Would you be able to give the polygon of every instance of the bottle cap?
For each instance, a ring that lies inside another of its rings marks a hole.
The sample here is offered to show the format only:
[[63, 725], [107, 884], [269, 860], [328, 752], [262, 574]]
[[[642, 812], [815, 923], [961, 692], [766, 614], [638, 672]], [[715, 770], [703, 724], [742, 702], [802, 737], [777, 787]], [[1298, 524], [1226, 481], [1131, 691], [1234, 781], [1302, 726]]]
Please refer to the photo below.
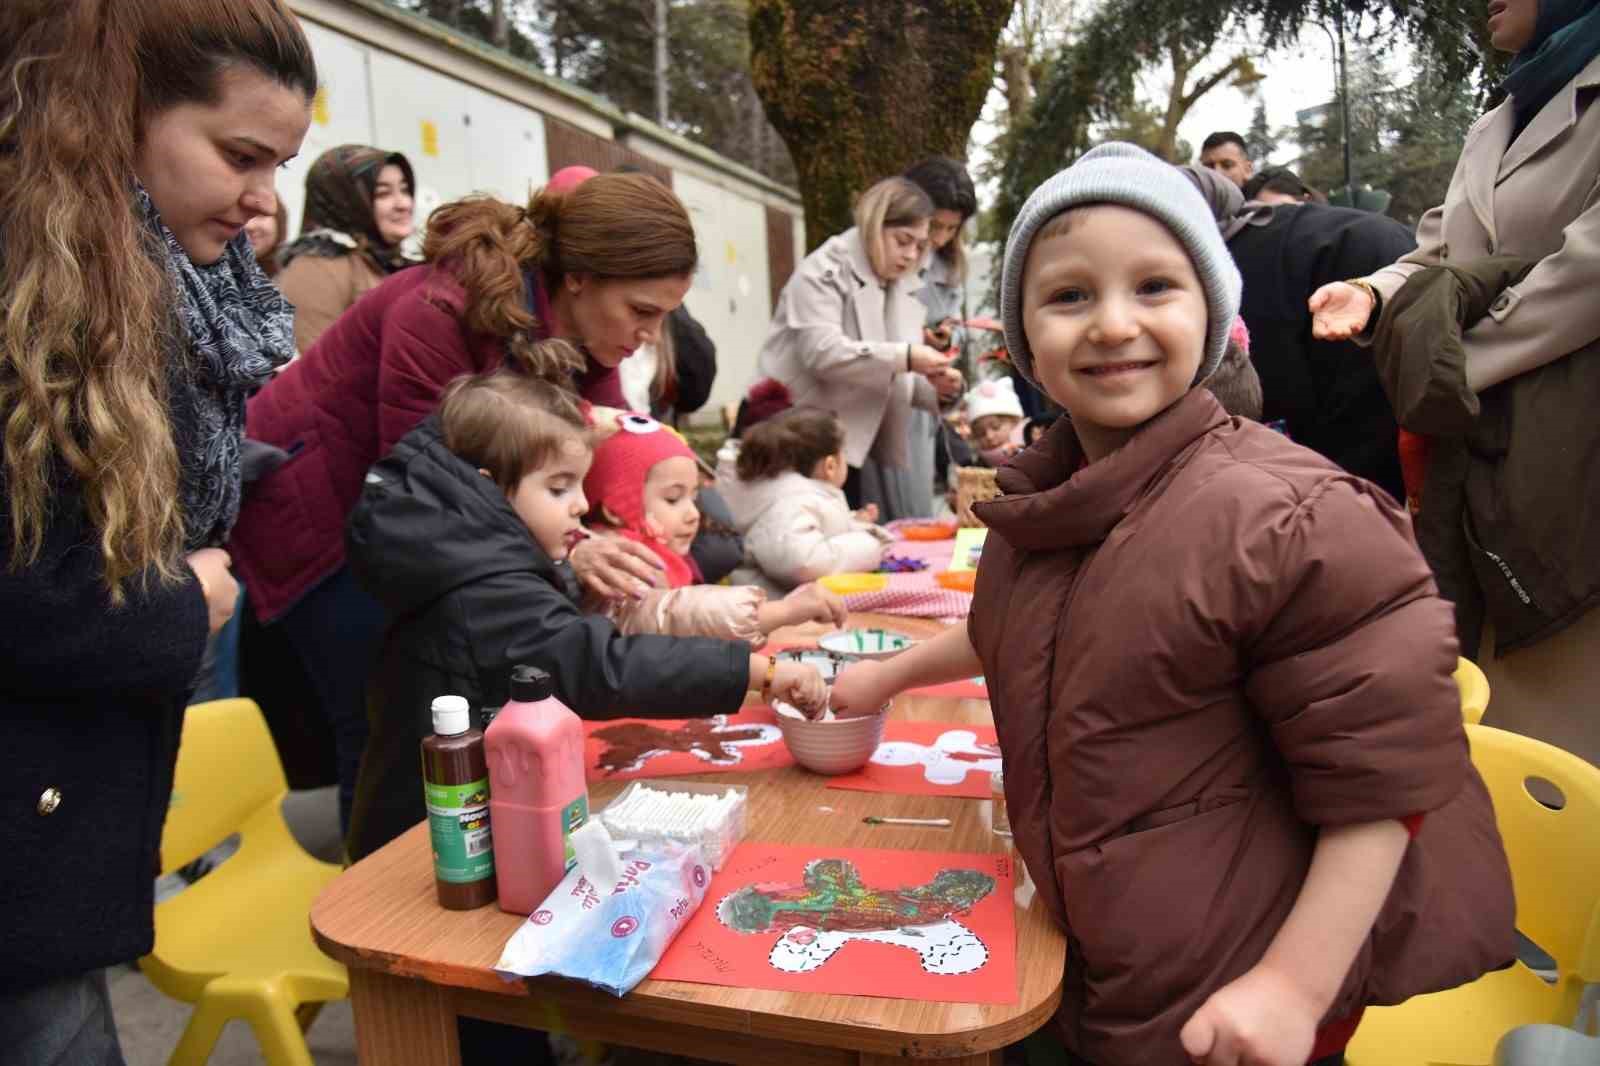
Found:
[[525, 665], [519, 665], [513, 668], [511, 676], [510, 699], [517, 702], [535, 702], [549, 698], [554, 694], [554, 682], [548, 673], [536, 667]]
[[431, 705], [434, 734], [442, 736], [452, 736], [467, 732], [470, 727], [469, 703], [462, 697], [451, 694], [434, 698]]

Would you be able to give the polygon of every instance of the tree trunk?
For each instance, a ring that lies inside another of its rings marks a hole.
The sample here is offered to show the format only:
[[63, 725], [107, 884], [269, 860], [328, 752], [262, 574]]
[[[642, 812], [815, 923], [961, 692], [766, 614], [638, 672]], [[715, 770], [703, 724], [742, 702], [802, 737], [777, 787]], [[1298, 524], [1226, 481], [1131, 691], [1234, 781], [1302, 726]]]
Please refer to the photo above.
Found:
[[1011, 45], [1001, 49], [999, 54], [1000, 72], [1008, 107], [1007, 126], [1014, 129], [1025, 117], [1033, 98], [1033, 90], [1028, 52], [1022, 45]]
[[992, 81], [997, 40], [1015, 0], [752, 0], [750, 7], [751, 64], [754, 83], [770, 121], [786, 143], [796, 167], [806, 215], [808, 249], [850, 227], [853, 198], [876, 181], [932, 154], [964, 158], [968, 137]]
[[509, 0], [491, 0], [491, 40], [494, 45], [500, 48], [505, 49], [509, 47], [510, 39], [507, 6]]

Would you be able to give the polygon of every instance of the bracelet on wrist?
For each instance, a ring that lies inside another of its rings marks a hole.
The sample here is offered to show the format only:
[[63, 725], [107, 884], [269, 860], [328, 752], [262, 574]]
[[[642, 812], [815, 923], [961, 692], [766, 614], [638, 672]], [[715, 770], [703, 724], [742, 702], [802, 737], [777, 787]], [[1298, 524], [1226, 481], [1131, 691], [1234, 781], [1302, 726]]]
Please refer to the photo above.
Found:
[[768, 656], [767, 665], [760, 690], [760, 695], [762, 702], [770, 706], [772, 699], [772, 690], [777, 664], [776, 656]]

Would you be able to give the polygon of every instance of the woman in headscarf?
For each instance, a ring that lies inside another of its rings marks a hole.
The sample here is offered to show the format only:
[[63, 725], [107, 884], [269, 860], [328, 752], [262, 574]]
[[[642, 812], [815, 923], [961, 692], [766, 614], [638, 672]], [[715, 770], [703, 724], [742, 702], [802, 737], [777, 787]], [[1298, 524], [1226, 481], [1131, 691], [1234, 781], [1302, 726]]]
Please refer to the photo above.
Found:
[[[1593, 462], [1565, 465], [1586, 445], [1600, 374], [1589, 369], [1600, 334], [1600, 303], [1594, 296], [1600, 256], [1600, 0], [1497, 0], [1489, 5], [1488, 31], [1494, 48], [1513, 55], [1503, 87], [1508, 98], [1471, 127], [1443, 204], [1425, 214], [1418, 226], [1418, 249], [1382, 270], [1319, 289], [1310, 299], [1317, 337], [1368, 340], [1389, 305], [1413, 276], [1425, 270], [1478, 271], [1485, 257], [1512, 257], [1516, 281], [1504, 287], [1475, 321], [1457, 323], [1459, 366], [1435, 394], [1458, 396], [1461, 418], [1453, 433], [1467, 441], [1486, 480], [1488, 512], [1429, 513], [1436, 462], [1430, 465], [1419, 524], [1432, 523], [1471, 542], [1461, 553], [1472, 563], [1470, 579], [1453, 590], [1464, 653], [1478, 654], [1494, 691], [1487, 722], [1538, 737], [1600, 763], [1600, 589], [1600, 522], [1593, 521]], [[1505, 497], [1507, 470], [1543, 471], [1532, 502]], [[1534, 384], [1542, 388], [1538, 415], [1520, 404]], [[1525, 416], [1505, 426], [1513, 399]], [[1557, 468], [1572, 470], [1576, 480], [1562, 483]], [[1438, 431], [1413, 420], [1408, 429]]]
[[412, 234], [415, 183], [413, 169], [404, 155], [361, 145], [343, 145], [322, 153], [307, 174], [305, 203], [300, 236], [277, 252], [279, 271], [275, 281], [296, 309], [295, 335], [298, 349], [303, 352], [347, 309], [392, 272], [410, 265], [400, 246]]

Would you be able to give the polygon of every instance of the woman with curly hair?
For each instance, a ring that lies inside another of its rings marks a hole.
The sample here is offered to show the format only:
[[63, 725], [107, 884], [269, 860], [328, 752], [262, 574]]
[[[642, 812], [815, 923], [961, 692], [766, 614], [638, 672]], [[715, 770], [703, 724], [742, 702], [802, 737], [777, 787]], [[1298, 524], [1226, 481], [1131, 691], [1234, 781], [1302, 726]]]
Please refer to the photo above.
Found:
[[185, 703], [208, 636], [226, 621], [238, 596], [224, 545], [240, 506], [244, 397], [292, 355], [292, 310], [256, 267], [244, 224], [276, 210], [273, 173], [300, 150], [317, 81], [312, 54], [296, 21], [279, 0], [9, 0], [0, 7], [0, 556], [0, 707], [14, 755], [0, 791], [0, 843], [12, 858], [0, 871], [6, 916], [0, 936], [0, 1048], [27, 1063], [121, 1064], [103, 968], [147, 953], [153, 945], [153, 881]]
[[[359, 587], [346, 566], [345, 520], [359, 498], [367, 470], [433, 410], [452, 379], [508, 366], [546, 378], [563, 375], [584, 400], [608, 407], [624, 407], [617, 368], [636, 348], [657, 338], [667, 314], [681, 303], [696, 265], [696, 244], [688, 213], [670, 189], [643, 174], [558, 174], [523, 207], [480, 196], [447, 204], [431, 214], [423, 247], [426, 264], [394, 274], [341, 318], [249, 404], [249, 436], [289, 451], [290, 460], [258, 483], [241, 518], [234, 554], [260, 621], [280, 625], [302, 661], [334, 733], [344, 823], [367, 732], [364, 689], [385, 623], [377, 601]], [[652, 553], [638, 544], [597, 539], [574, 551], [571, 564], [582, 581], [603, 596], [627, 595], [653, 582], [661, 567]], [[551, 368], [548, 352], [574, 353], [572, 347], [537, 344], [553, 336], [578, 342], [571, 363]]]

